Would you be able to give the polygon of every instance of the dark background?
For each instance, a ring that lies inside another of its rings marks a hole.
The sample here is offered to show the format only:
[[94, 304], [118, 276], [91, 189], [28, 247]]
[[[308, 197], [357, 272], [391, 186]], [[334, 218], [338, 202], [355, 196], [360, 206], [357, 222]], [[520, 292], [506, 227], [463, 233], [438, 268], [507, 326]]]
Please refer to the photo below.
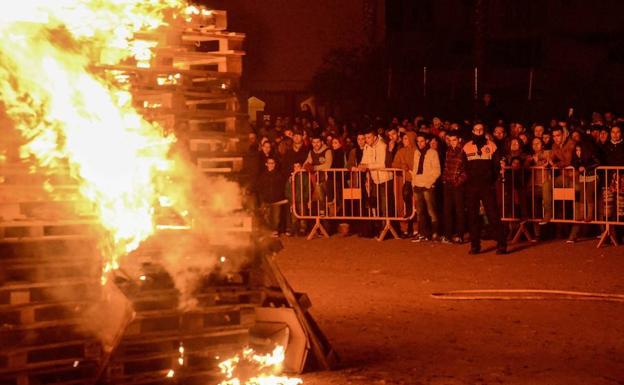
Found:
[[[624, 86], [624, 0], [524, 0], [338, 0], [208, 0], [205, 4], [228, 11], [229, 30], [247, 33], [243, 96], [256, 96], [268, 102], [268, 111], [274, 114], [293, 114], [301, 101], [316, 92], [318, 104], [325, 106], [324, 111], [347, 115], [361, 113], [412, 115], [425, 113], [454, 117], [470, 116], [475, 106], [474, 93], [475, 67], [478, 68], [478, 98], [491, 91], [497, 104], [508, 116], [529, 119], [564, 115], [571, 106], [583, 115], [595, 110], [621, 112], [624, 101], [621, 90]], [[361, 62], [333, 61], [333, 65], [322, 67], [336, 48], [347, 57], [353, 57], [355, 48], [367, 50]], [[529, 101], [529, 84], [531, 73], [533, 77], [532, 93]], [[332, 74], [320, 83], [318, 73], [325, 74]], [[344, 99], [358, 99], [347, 106], [343, 105]], [[367, 67], [367, 72], [361, 73], [360, 67]], [[426, 87], [423, 79], [426, 66]]]

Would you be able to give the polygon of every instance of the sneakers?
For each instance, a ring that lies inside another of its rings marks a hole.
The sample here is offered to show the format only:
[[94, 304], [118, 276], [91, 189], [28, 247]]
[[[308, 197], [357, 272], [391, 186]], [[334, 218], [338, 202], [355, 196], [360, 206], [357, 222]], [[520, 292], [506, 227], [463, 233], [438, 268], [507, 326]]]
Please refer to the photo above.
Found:
[[549, 223], [551, 219], [549, 218], [544, 218], [542, 219], [537, 223], [541, 226], [545, 225]]
[[463, 243], [463, 239], [459, 236], [456, 236], [452, 238], [452, 242], [457, 244], [461, 244]]
[[411, 240], [411, 242], [415, 242], [414, 243], [427, 241], [430, 239], [424, 235], [418, 234]]
[[572, 238], [568, 238], [566, 241], [567, 244], [572, 244], [576, 243], [576, 239]]
[[441, 236], [439, 239], [440, 242], [444, 244], [451, 244], [452, 242], [445, 236]]
[[271, 233], [271, 237], [276, 238], [280, 237], [279, 236], [279, 232], [278, 231], [274, 231]]

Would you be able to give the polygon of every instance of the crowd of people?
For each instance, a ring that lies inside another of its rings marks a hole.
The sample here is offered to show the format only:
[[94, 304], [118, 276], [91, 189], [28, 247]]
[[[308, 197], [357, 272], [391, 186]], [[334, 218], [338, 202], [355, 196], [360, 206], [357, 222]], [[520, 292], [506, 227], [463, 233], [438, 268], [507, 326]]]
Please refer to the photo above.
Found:
[[[304, 234], [310, 225], [290, 215], [292, 203], [291, 180], [293, 173], [300, 170], [319, 171], [334, 169], [369, 171], [391, 168], [404, 170], [403, 200], [410, 211], [414, 206], [416, 220], [395, 224], [403, 236], [415, 242], [434, 241], [445, 243], [463, 243], [469, 236], [472, 254], [480, 251], [480, 238], [484, 233], [497, 240], [499, 253], [506, 253], [508, 228], [501, 223], [501, 202], [506, 196], [501, 190], [507, 172], [517, 172], [535, 166], [561, 169], [572, 167], [578, 171], [576, 182], [585, 191], [594, 191], [596, 179], [593, 172], [599, 165], [624, 166], [623, 118], [618, 118], [612, 112], [594, 113], [586, 120], [575, 117], [572, 112], [564, 119], [553, 119], [547, 123], [535, 122], [529, 125], [518, 121], [504, 121], [491, 109], [485, 109], [477, 119], [456, 122], [435, 117], [429, 121], [420, 115], [412, 119], [394, 117], [388, 123], [376, 118], [340, 124], [330, 115], [322, 125], [313, 115], [309, 108], [304, 107], [298, 116], [263, 120], [249, 135], [249, 149], [244, 161], [244, 169], [249, 178], [247, 189], [250, 199], [260, 211], [274, 234], [297, 235]], [[543, 217], [535, 228], [535, 238], [543, 236], [540, 228], [551, 220], [552, 184], [560, 181], [524, 175], [513, 179], [521, 193], [511, 197], [521, 216], [528, 216], [529, 194], [538, 194], [543, 206]], [[385, 189], [385, 196], [394, 196], [396, 187], [391, 173], [370, 172], [376, 190]], [[372, 222], [369, 226], [360, 226], [354, 231], [366, 237], [376, 230]], [[579, 235], [580, 225], [574, 224], [568, 234], [568, 242], [575, 242]], [[596, 215], [585, 207], [582, 216], [575, 217], [589, 221]], [[587, 207], [593, 198], [583, 194]]]

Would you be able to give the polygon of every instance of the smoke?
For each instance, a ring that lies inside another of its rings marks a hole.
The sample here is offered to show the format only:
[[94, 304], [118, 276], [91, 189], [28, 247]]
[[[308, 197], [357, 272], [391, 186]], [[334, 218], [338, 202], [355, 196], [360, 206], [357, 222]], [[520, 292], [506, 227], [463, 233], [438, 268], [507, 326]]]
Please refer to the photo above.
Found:
[[[63, 303], [75, 301], [78, 296], [89, 305], [72, 307], [83, 332], [100, 338], [107, 350], [112, 350], [134, 315], [132, 296], [144, 288], [171, 288], [179, 292], [178, 309], [193, 309], [201, 304], [201, 292], [204, 287], [243, 283], [243, 278], [238, 273], [247, 261], [252, 223], [242, 211], [242, 194], [238, 184], [223, 178], [208, 178], [195, 167], [184, 142], [173, 143], [173, 135], [163, 135], [161, 127], [146, 120], [133, 106], [127, 84], [119, 85], [93, 69], [102, 64], [117, 64], [123, 58], [137, 58], [127, 50], [109, 52], [114, 45], [109, 39], [115, 37], [121, 25], [139, 30], [148, 25], [152, 27], [163, 25], [163, 9], [178, 1], [162, 2], [131, 1], [132, 8], [122, 8], [122, 2], [91, 2], [85, 11], [97, 21], [101, 15], [110, 15], [97, 24], [78, 13], [69, 12], [73, 7], [50, 7], [46, 1], [29, 2], [18, 14], [8, 13], [0, 18], [0, 31], [5, 38], [0, 44], [0, 52], [5, 59], [0, 64], [0, 87], [9, 117], [22, 136], [19, 144], [12, 143], [0, 151], [0, 161], [5, 157], [27, 169], [36, 166], [40, 176], [49, 176], [48, 172], [68, 167], [75, 179], [75, 192], [84, 195], [81, 204], [90, 201], [101, 225], [90, 234], [95, 238], [88, 247], [68, 240], [57, 252], [66, 262], [61, 269], [51, 264], [48, 270], [35, 269], [21, 273], [26, 282], [59, 282], [58, 287], [48, 290], [46, 301], [51, 299]], [[97, 292], [97, 296], [82, 298], [80, 289], [67, 284], [74, 278], [65, 273], [84, 262], [89, 267], [82, 278], [89, 279], [88, 289]], [[29, 219], [63, 219], [76, 217], [72, 206], [43, 210]], [[27, 29], [22, 20], [36, 4], [37, 11]], [[57, 196], [61, 191], [53, 184], [48, 184], [47, 197]], [[48, 17], [39, 18], [41, 12], [53, 14], [54, 25], [47, 25]], [[0, 280], [9, 279], [12, 273], [3, 265]], [[43, 258], [41, 248], [33, 246], [33, 258]], [[16, 193], [6, 199], [15, 199], [18, 206], [24, 194]], [[125, 44], [135, 31], [131, 29], [122, 34]], [[103, 286], [99, 282], [102, 268], [108, 271]], [[64, 35], [47, 33], [64, 25]], [[76, 231], [57, 235], [78, 235], [84, 232]], [[10, 214], [16, 219], [25, 213], [20, 212]], [[45, 229], [36, 227], [44, 237]]]

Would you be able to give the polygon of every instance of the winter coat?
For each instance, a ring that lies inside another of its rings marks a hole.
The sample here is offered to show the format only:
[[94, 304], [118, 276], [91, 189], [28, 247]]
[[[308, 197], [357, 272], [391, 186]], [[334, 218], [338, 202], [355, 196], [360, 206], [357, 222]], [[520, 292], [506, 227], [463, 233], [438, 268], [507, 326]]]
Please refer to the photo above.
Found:
[[422, 174], [418, 174], [418, 166], [421, 155], [421, 151], [419, 150], [414, 151], [412, 175], [412, 185], [415, 187], [432, 188], [438, 178], [440, 177], [441, 173], [439, 158], [436, 150], [428, 149], [425, 154]]
[[442, 179], [443, 183], [456, 187], [460, 186], [466, 181], [467, 177], [464, 167], [463, 156], [463, 152], [461, 146], [458, 146], [454, 149], [449, 146], [446, 152], [446, 159]]
[[258, 182], [258, 191], [261, 202], [267, 204], [275, 203], [285, 199], [284, 192], [285, 180], [283, 175], [276, 169], [272, 171], [265, 170], [260, 175]]
[[381, 184], [393, 179], [393, 175], [392, 172], [384, 171], [378, 171], [387, 167], [385, 162], [387, 145], [380, 139], [378, 137], [372, 146], [365, 145], [364, 151], [361, 163], [365, 165], [370, 171], [372, 179], [375, 184]]

